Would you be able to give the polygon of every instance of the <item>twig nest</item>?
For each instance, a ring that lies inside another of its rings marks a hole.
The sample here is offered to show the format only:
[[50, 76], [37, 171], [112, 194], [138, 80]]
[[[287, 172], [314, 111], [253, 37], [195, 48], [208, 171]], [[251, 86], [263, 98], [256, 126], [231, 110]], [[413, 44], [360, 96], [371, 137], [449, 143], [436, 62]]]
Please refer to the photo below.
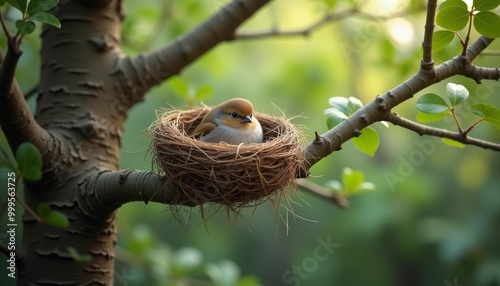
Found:
[[259, 204], [269, 198], [274, 194], [280, 195], [288, 185], [294, 184], [295, 180], [303, 165], [303, 157], [301, 145], [301, 137], [296, 127], [288, 120], [259, 113], [254, 114], [261, 124], [264, 132], [264, 143], [232, 145], [223, 143], [215, 143], [203, 142], [189, 136], [199, 124], [209, 109], [205, 108], [184, 111], [174, 110], [161, 115], [152, 127], [152, 149], [154, 156], [154, 162], [161, 174], [165, 175], [173, 188], [169, 188], [170, 196], [176, 204], [199, 205], [210, 202], [222, 204], [230, 208]]

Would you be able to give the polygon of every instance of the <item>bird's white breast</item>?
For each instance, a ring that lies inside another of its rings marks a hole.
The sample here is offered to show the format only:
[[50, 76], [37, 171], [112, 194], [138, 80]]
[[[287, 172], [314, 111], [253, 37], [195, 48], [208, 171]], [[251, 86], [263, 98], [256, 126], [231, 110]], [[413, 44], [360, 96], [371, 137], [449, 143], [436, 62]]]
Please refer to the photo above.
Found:
[[255, 117], [253, 120], [257, 122], [256, 128], [252, 130], [248, 129], [241, 129], [230, 127], [226, 125], [219, 125], [207, 134], [200, 137], [201, 141], [217, 143], [221, 142], [225, 142], [229, 144], [237, 145], [243, 143], [247, 144], [254, 143], [263, 143], [263, 132], [260, 124]]

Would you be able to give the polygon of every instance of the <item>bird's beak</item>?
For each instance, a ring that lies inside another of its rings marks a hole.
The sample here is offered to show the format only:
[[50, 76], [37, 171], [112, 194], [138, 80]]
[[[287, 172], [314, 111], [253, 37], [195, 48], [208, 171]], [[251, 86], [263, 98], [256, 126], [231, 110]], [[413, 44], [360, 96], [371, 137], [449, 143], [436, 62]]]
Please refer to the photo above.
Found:
[[245, 116], [241, 118], [241, 123], [252, 123], [252, 118], [248, 115]]

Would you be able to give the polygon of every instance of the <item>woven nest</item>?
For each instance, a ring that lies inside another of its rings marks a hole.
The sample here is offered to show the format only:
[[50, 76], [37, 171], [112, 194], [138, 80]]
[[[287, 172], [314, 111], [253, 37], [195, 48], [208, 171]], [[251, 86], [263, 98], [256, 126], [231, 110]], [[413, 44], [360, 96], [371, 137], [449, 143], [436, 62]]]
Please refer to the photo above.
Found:
[[273, 195], [283, 195], [286, 187], [294, 184], [295, 180], [303, 165], [303, 158], [301, 148], [301, 137], [295, 126], [285, 119], [257, 113], [253, 115], [261, 122], [264, 133], [264, 143], [232, 145], [223, 143], [213, 143], [203, 142], [189, 136], [199, 124], [204, 116], [209, 111], [208, 107], [183, 111], [171, 111], [161, 115], [152, 127], [152, 147], [154, 162], [159, 172], [167, 177], [170, 184], [175, 187], [169, 196], [175, 204], [192, 205], [201, 205], [205, 203], [219, 203], [233, 210], [240, 207], [258, 204], [268, 199]]

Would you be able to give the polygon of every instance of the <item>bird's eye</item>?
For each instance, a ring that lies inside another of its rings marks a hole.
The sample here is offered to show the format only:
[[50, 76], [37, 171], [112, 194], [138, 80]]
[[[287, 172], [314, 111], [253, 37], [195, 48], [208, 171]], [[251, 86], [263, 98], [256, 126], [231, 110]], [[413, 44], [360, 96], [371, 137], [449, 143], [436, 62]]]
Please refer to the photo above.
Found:
[[232, 112], [231, 115], [232, 118], [237, 118], [238, 116], [237, 112]]

